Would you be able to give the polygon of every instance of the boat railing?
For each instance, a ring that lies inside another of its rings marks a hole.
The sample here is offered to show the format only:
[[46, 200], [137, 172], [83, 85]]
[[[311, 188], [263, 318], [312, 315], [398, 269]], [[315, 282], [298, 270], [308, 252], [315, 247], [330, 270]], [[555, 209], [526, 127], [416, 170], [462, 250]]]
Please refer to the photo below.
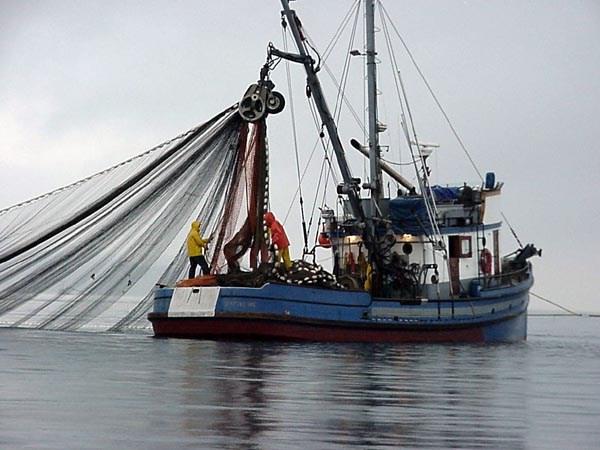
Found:
[[492, 288], [499, 287], [516, 284], [526, 280], [530, 277], [530, 270], [529, 263], [523, 267], [518, 269], [493, 275], [482, 277], [482, 284], [484, 288]]

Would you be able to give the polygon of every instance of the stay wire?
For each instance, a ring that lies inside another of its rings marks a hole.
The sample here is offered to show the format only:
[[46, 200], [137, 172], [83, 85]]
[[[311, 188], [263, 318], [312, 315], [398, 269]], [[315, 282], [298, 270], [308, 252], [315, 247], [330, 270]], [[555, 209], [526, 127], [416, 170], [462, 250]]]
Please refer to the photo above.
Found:
[[[303, 195], [302, 192], [302, 178], [300, 172], [300, 163], [298, 147], [297, 132], [292, 87], [289, 61], [286, 60], [285, 67], [286, 65], [287, 84], [290, 107], [290, 111], [292, 124], [292, 129], [296, 166], [296, 171], [298, 183], [299, 200], [301, 216], [304, 245], [303, 253], [308, 252], [308, 234], [305, 216]], [[287, 26], [282, 29], [282, 34], [284, 46], [284, 50], [287, 54], [288, 51], [287, 34], [286, 35]]]
[[[435, 199], [429, 181], [425, 159], [422, 153], [416, 131], [415, 124], [410, 106], [408, 101], [408, 97], [399, 69], [396, 72], [410, 123], [412, 134], [419, 158], [423, 174], [422, 178], [417, 175], [419, 184], [425, 203], [429, 219], [436, 237], [441, 236], [435, 220], [437, 216], [437, 207], [435, 203]], [[392, 46], [387, 23], [380, 7], [380, 14], [386, 40], [392, 61], [396, 70], [398, 67], [396, 59]], [[409, 139], [408, 145], [412, 150], [412, 144]], [[415, 159], [413, 153], [413, 160]], [[416, 161], [415, 168], [416, 170]]]
[[357, 8], [351, 33], [346, 52], [346, 55], [342, 72], [341, 81], [338, 87], [334, 111], [334, 119], [337, 125], [339, 121], [342, 109], [342, 99], [344, 98], [346, 86], [348, 79], [351, 56], [350, 52], [353, 46], [356, 32], [359, 14], [359, 9]]
[[[362, 129], [364, 134], [368, 133], [364, 123], [360, 118], [358, 114], [346, 96], [342, 94], [342, 99], [355, 120], [356, 124]], [[340, 88], [340, 84], [332, 71], [327, 64], [323, 60], [322, 65], [328, 75], [336, 88], [338, 89]], [[310, 36], [306, 30], [304, 30], [305, 36], [308, 42], [313, 42]], [[311, 47], [315, 46], [314, 42]]]
[[[312, 223], [314, 216], [314, 208], [317, 203], [317, 201], [323, 180], [323, 172], [325, 172], [325, 181], [323, 184], [323, 198], [325, 197], [327, 190], [327, 185], [330, 171], [326, 170], [327, 160], [325, 157], [322, 162], [317, 185], [313, 202], [313, 209], [311, 212], [311, 218], [309, 226], [309, 231], [312, 227]], [[312, 245], [316, 244], [319, 231], [320, 219], [320, 214], [319, 219], [315, 232], [315, 238]]]
[[[342, 94], [342, 98], [346, 106], [352, 115], [356, 123], [365, 134], [367, 130], [364, 122], [363, 122], [354, 108], [346, 96]], [[327, 64], [322, 65], [336, 87], [340, 85], [335, 76]]]
[[[320, 139], [319, 136], [316, 140], [303, 171], [301, 177], [302, 181], [304, 180], [310, 164], [311, 163], [317, 148], [319, 144]], [[296, 187], [296, 190], [292, 199], [288, 206], [286, 214], [283, 221], [284, 225], [286, 223], [294, 203], [298, 195], [298, 187]]]
[[418, 178], [419, 169], [417, 163], [406, 124], [406, 115], [403, 96], [402, 95], [399, 79], [400, 75], [397, 62], [389, 40], [389, 36], [385, 22], [382, 19], [385, 40], [391, 62], [390, 67], [393, 73], [393, 78], [401, 112], [402, 127], [409, 151], [411, 155], [411, 160], [410, 164], [414, 167], [415, 172]]
[[352, 15], [353, 8], [360, 8], [360, 4], [361, 0], [356, 0], [351, 6], [344, 17], [341, 22], [329, 43], [323, 52], [322, 61], [325, 62], [332, 52], [340, 38]]
[[[342, 110], [342, 100], [345, 96], [345, 90], [348, 79], [350, 62], [351, 54], [350, 56], [350, 51], [354, 43], [359, 15], [360, 10], [357, 6], [355, 11], [354, 20], [347, 48], [345, 61], [342, 72], [341, 81], [338, 87], [338, 91], [336, 97], [336, 101], [334, 109], [334, 120], [337, 126], [339, 122]], [[311, 210], [311, 214], [308, 228], [311, 229], [317, 206], [318, 190], [317, 189]], [[324, 182], [325, 190], [328, 183], [329, 177], [329, 171], [327, 171], [325, 177], [325, 184]], [[359, 1], [354, 4], [359, 7]], [[318, 182], [320, 187], [321, 178]]]
[[[339, 118], [341, 109], [339, 98], [341, 97], [346, 104], [361, 128], [365, 129], [358, 116], [347, 99], [344, 94], [347, 77], [343, 77], [342, 83], [338, 83], [335, 77], [329, 68], [324, 62], [326, 57], [321, 57], [305, 28], [304, 33], [306, 37], [307, 45], [320, 57], [319, 61], [319, 65], [323, 65], [331, 78], [338, 89], [338, 94], [336, 100], [336, 105], [333, 116]], [[357, 0], [351, 7], [326, 49], [324, 55], [329, 56], [331, 52], [339, 40], [354, 11], [356, 12], [352, 33], [352, 37], [349, 45], [353, 44], [360, 7], [360, 0]], [[330, 174], [336, 181], [335, 170], [331, 163], [328, 150], [329, 142], [324, 142], [323, 139], [319, 139], [323, 146], [325, 154], [324, 161], [329, 169], [326, 173], [326, 178], [325, 185], [327, 185]], [[319, 121], [313, 102], [309, 98], [309, 105], [315, 126], [319, 129]], [[314, 212], [317, 203], [315, 199], [311, 214], [311, 218], [308, 229], [312, 228], [312, 223]], [[343, 69], [346, 73], [349, 62], [348, 57]], [[291, 210], [289, 208], [285, 217], [286, 221]], [[319, 188], [322, 181], [322, 171], [318, 185]], [[306, 172], [306, 167], [304, 172], [300, 179], [303, 179]], [[300, 189], [297, 189], [294, 198], [298, 195]], [[322, 132], [322, 124], [319, 131]], [[297, 168], [299, 172], [299, 162]]]
[[[321, 137], [322, 125], [319, 125], [318, 113], [315, 111], [315, 107], [312, 100], [309, 98], [307, 100], [315, 128], [319, 133], [305, 167], [301, 177], [302, 181], [304, 179], [317, 148], [320, 142], [325, 154], [324, 159], [327, 162], [329, 170], [337, 184], [337, 177], [335, 173], [335, 166], [332, 165], [329, 157], [328, 144], [324, 142], [323, 138]], [[295, 200], [298, 195], [298, 188], [297, 188], [292, 200], [289, 205], [284, 220], [284, 225], [288, 218]]]
[[579, 316], [585, 316], [584, 314], [580, 313], [578, 313], [563, 306], [544, 297], [535, 293], [530, 291], [529, 293], [533, 296], [541, 300], [559, 308], [560, 309], [572, 315]]
[[[345, 102], [351, 112], [352, 112], [360, 127], [365, 128], [358, 116], [345, 96], [345, 87], [347, 80], [347, 76], [350, 59], [350, 47], [353, 45], [360, 8], [361, 1], [357, 0], [352, 4], [335, 33], [334, 36], [324, 51], [322, 59], [320, 63], [327, 71], [337, 89], [336, 101], [333, 116], [336, 123], [338, 122], [341, 112], [341, 104], [340, 97]], [[332, 52], [341, 37], [353, 14], [355, 14], [354, 22], [342, 76], [342, 82], [338, 83], [335, 77], [325, 62]], [[325, 174], [325, 178], [324, 187], [328, 184], [329, 177], [334, 175], [333, 169], [328, 149], [329, 145], [329, 139], [323, 145], [325, 152], [323, 163], [322, 163], [310, 217], [309, 230], [311, 230], [320, 188], [323, 181], [323, 172], [325, 167], [329, 167]], [[312, 41], [308, 32], [304, 30], [308, 45], [316, 52], [315, 45]], [[326, 192], [326, 188], [324, 188], [322, 205], [325, 203]], [[311, 103], [311, 111], [316, 122], [316, 117], [313, 107]]]
[[[302, 181], [305, 177], [316, 150], [320, 143], [323, 149], [325, 154], [324, 159], [327, 163], [329, 171], [331, 174], [336, 184], [337, 182], [337, 177], [335, 173], [335, 166], [333, 166], [330, 159], [328, 150], [327, 145], [319, 135], [316, 140], [303, 172], [302, 173]], [[313, 103], [309, 99], [308, 103], [312, 116], [314, 125], [317, 130], [320, 130], [317, 117], [317, 113], [314, 111], [314, 107]], [[283, 223], [285, 224], [288, 218], [296, 198], [298, 195], [298, 187], [288, 207]]]
[[522, 250], [523, 246], [523, 245], [507, 218], [501, 210], [501, 214], [504, 219], [506, 222], [512, 234], [516, 240]]
[[[427, 168], [421, 149], [417, 135], [415, 126], [406, 91], [392, 45], [387, 22], [385, 19], [383, 5], [378, 1], [380, 16], [388, 50], [394, 69], [394, 78], [401, 106], [403, 101], [404, 102], [410, 123], [412, 134], [418, 155], [423, 173], [423, 178], [419, 176], [417, 164], [406, 122], [406, 118], [403, 118], [403, 126], [408, 145], [414, 165], [419, 185], [433, 233], [435, 239], [431, 239], [432, 247], [432, 255], [434, 264], [437, 264], [436, 257], [436, 246], [440, 246], [448, 273], [450, 273], [449, 259], [447, 256], [447, 249], [437, 223], [438, 213], [434, 195], [429, 182]], [[439, 285], [436, 284], [438, 296], [440, 296]], [[402, 106], [402, 113], [404, 114], [404, 109]]]
[[[341, 96], [349, 110], [350, 111], [359, 127], [364, 131], [366, 130], [365, 126], [361, 121], [358, 115], [345, 95], [343, 89]], [[337, 81], [335, 76], [327, 64], [323, 62], [323, 67], [331, 79], [337, 89], [340, 90], [341, 88], [341, 83]], [[318, 118], [318, 113], [316, 113], [314, 109], [315, 107], [311, 101], [309, 103], [315, 124], [317, 124], [321, 121]], [[307, 42], [313, 42], [310, 36], [305, 29], [304, 32]], [[314, 48], [314, 42], [311, 46], [311, 48]], [[327, 141], [327, 146], [329, 145], [329, 141]], [[336, 106], [335, 110], [339, 109]], [[319, 128], [318, 124], [316, 128]], [[336, 123], [337, 126], [337, 120]], [[322, 131], [322, 125], [321, 128]]]
[[414, 164], [414, 162], [396, 162], [389, 160], [385, 158], [380, 158], [380, 159], [388, 164], [398, 166], [413, 166]]
[[[413, 139], [421, 162], [423, 172], [425, 176], [425, 165], [421, 153], [415, 126], [408, 100], [408, 98], [402, 77], [400, 73], [395, 54], [392, 45], [387, 24], [380, 8], [380, 14], [386, 42], [394, 70], [395, 80], [397, 79], [397, 89], [399, 85], [401, 93], [400, 101], [403, 101], [410, 124]], [[422, 184], [422, 180], [418, 175], [417, 159], [416, 159], [412, 150], [413, 146], [411, 142], [410, 136], [407, 132], [407, 142], [411, 152], [417, 173], [417, 177], [420, 185]], [[425, 194], [425, 186], [420, 186], [421, 188], [422, 194]], [[404, 108], [402, 108], [402, 112], [404, 113]], [[406, 120], [403, 121], [406, 125]]]
[[410, 59], [418, 73], [445, 119], [463, 151], [483, 183], [484, 178], [481, 173], [467, 149], [461, 138], [455, 128], [436, 95], [421, 69], [420, 68], [405, 41], [400, 34], [384, 6], [381, 2], [378, 1], [380, 8], [388, 19], [393, 29], [400, 40]]
[[[329, 156], [330, 152], [329, 147], [329, 141], [325, 141], [322, 137], [319, 141], [325, 153], [325, 158], [327, 159], [329, 168], [336, 183], [337, 183], [337, 177], [335, 171], [336, 166], [331, 164], [331, 159]], [[316, 129], [319, 130], [319, 133], [322, 133], [323, 126], [320, 123], [319, 116], [313, 99], [311, 98], [308, 103], [309, 103], [309, 108], [311, 112]]]

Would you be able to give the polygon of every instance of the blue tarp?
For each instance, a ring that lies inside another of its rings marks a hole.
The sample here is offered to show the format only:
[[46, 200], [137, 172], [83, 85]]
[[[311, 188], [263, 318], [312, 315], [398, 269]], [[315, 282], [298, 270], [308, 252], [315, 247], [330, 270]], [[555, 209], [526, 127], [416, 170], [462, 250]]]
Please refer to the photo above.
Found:
[[431, 188], [434, 194], [436, 202], [445, 202], [457, 200], [459, 197], [459, 187], [444, 187], [435, 185]]
[[[393, 198], [389, 203], [389, 213], [393, 228], [396, 233], [405, 233], [414, 234], [431, 233], [431, 225], [429, 221], [425, 204], [422, 197], [411, 196]], [[459, 188], [451, 187], [433, 186], [432, 189], [436, 202], [453, 202], [459, 198]]]
[[424, 201], [422, 197], [399, 197], [389, 201], [389, 212], [394, 232], [398, 233], [421, 234], [425, 231], [429, 233], [431, 228], [428, 217]]

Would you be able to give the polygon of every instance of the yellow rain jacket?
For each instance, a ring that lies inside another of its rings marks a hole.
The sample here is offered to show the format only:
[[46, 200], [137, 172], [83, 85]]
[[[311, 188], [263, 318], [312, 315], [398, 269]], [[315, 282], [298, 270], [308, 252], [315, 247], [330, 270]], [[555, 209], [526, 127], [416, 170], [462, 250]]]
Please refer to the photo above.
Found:
[[204, 249], [209, 241], [208, 239], [203, 239], [200, 234], [200, 227], [201, 223], [197, 221], [193, 221], [191, 225], [191, 229], [187, 237], [187, 249], [188, 257], [200, 256], [204, 254]]

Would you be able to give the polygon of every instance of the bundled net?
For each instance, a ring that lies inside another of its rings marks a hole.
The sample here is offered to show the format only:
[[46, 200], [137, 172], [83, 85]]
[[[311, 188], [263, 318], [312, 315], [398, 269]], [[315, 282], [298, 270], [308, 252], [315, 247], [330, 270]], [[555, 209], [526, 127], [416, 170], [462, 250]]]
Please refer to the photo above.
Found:
[[[204, 232], [217, 234], [212, 269], [218, 272], [224, 266], [221, 247], [230, 241], [236, 230], [239, 212], [264, 194], [266, 171], [262, 177], [262, 188], [257, 188], [255, 175], [245, 175], [249, 159], [266, 169], [266, 161], [258, 159], [249, 142], [264, 141], [264, 126], [249, 127], [238, 115], [236, 107], [231, 107], [205, 123], [134, 158], [73, 184], [28, 201], [0, 211], [0, 325], [60, 330], [95, 329], [119, 330], [149, 327], [145, 317], [152, 304], [152, 291], [155, 284], [172, 285], [186, 273], [185, 236], [191, 221], [197, 218], [202, 221]], [[254, 207], [253, 219], [244, 219], [255, 224], [246, 227], [251, 234], [258, 235], [257, 217], [260, 211]], [[254, 245], [255, 251], [264, 251], [264, 240], [246, 239], [243, 245]]]

